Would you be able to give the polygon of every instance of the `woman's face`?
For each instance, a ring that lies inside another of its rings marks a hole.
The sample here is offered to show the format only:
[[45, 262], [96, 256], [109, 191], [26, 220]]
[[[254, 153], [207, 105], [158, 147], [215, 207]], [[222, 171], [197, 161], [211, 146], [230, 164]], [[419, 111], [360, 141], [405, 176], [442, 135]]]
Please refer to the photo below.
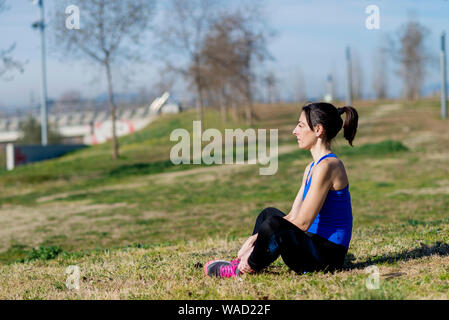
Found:
[[310, 129], [307, 122], [304, 111], [302, 111], [297, 125], [294, 129], [292, 133], [297, 137], [298, 145], [300, 149], [304, 149], [309, 150], [316, 142], [318, 138], [317, 137], [314, 131]]

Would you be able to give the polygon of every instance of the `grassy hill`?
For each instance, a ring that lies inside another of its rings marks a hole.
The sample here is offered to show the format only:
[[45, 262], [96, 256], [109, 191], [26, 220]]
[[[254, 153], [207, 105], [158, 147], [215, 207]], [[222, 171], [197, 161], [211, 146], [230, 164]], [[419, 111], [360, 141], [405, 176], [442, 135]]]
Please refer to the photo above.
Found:
[[[250, 233], [258, 213], [265, 207], [274, 206], [287, 213], [290, 209], [300, 185], [304, 169], [312, 160], [310, 154], [297, 149], [292, 132], [301, 111], [298, 105], [256, 106], [257, 121], [253, 128], [279, 128], [279, 169], [273, 176], [259, 176], [259, 165], [173, 165], [169, 159], [170, 148], [176, 143], [168, 139], [174, 128], [184, 128], [191, 131], [195, 111], [174, 115], [165, 115], [145, 129], [120, 139], [121, 159], [112, 162], [110, 144], [89, 147], [57, 159], [18, 168], [12, 172], [0, 171], [0, 224], [0, 298], [27, 299], [101, 298], [148, 299], [290, 299], [449, 298], [449, 214], [449, 152], [448, 120], [439, 120], [439, 102], [430, 100], [414, 103], [386, 101], [355, 103], [360, 119], [354, 148], [349, 147], [340, 133], [332, 150], [343, 160], [349, 178], [354, 220], [353, 236], [343, 271], [334, 274], [312, 273], [301, 276], [295, 274], [279, 259], [262, 274], [244, 276], [238, 279], [211, 279], [204, 276], [202, 265], [213, 258], [234, 258], [240, 246]], [[68, 265], [78, 265], [81, 271], [80, 290], [68, 290], [65, 285]], [[206, 112], [205, 128], [248, 128], [242, 123], [221, 123], [215, 111]], [[380, 290], [368, 290], [364, 284], [368, 276], [364, 268], [376, 264], [381, 274]]]

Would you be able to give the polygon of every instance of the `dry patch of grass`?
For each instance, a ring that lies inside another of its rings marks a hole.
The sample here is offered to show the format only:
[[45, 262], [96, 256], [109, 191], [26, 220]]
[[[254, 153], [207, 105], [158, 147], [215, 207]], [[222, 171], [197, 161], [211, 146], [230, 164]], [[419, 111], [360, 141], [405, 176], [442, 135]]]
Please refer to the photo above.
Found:
[[141, 187], [146, 185], [146, 183], [139, 182], [137, 183], [125, 183], [118, 185], [113, 185], [109, 186], [92, 188], [80, 191], [74, 191], [55, 194], [38, 198], [36, 200], [37, 203], [49, 202], [51, 201], [58, 200], [66, 198], [70, 196], [74, 196], [84, 194], [87, 192], [90, 193], [100, 193], [106, 191], [122, 190], [133, 189]]
[[1, 250], [6, 250], [11, 242], [26, 243], [31, 246], [36, 246], [50, 235], [64, 234], [69, 237], [73, 232], [72, 227], [75, 225], [84, 225], [95, 222], [85, 216], [81, 216], [80, 213], [101, 212], [112, 209], [129, 207], [128, 203], [102, 204], [91, 204], [88, 200], [73, 202], [43, 204], [36, 208], [27, 206], [5, 205], [0, 209], [0, 223], [2, 227], [0, 231], [0, 246]]
[[441, 187], [429, 188], [409, 189], [400, 189], [390, 193], [385, 196], [390, 196], [400, 194], [422, 195], [436, 195], [438, 194], [449, 195], [449, 186], [445, 186]]
[[[280, 258], [263, 272], [255, 275], [246, 274], [238, 278], [228, 279], [221, 279], [206, 277], [203, 271], [203, 263], [215, 258], [232, 259], [244, 239], [236, 240], [209, 238], [201, 241], [190, 241], [173, 246], [158, 246], [147, 249], [129, 248], [92, 253], [79, 258], [60, 258], [50, 261], [37, 261], [26, 264], [14, 264], [8, 267], [0, 265], [0, 299], [374, 299], [448, 299], [447, 281], [449, 276], [449, 251], [422, 252], [419, 257], [407, 259], [399, 253], [392, 264], [376, 264], [380, 273], [380, 289], [370, 291], [366, 286], [368, 275], [364, 265], [360, 266], [355, 262], [347, 261], [345, 269], [332, 274], [319, 272], [299, 275], [288, 269]], [[68, 276], [65, 272], [68, 265], [76, 265], [81, 269], [80, 290], [68, 289], [65, 284]], [[371, 258], [384, 254], [393, 256], [399, 251], [393, 248], [383, 247], [368, 253]], [[374, 240], [382, 241], [378, 235]], [[358, 250], [350, 249], [351, 254]]]

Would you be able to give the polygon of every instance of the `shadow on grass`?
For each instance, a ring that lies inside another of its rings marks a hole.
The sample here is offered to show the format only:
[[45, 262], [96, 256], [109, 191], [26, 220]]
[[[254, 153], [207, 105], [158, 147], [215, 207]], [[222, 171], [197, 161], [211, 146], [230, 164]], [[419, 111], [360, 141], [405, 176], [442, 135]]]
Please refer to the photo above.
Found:
[[413, 259], [417, 259], [433, 255], [445, 256], [449, 256], [449, 245], [445, 243], [437, 242], [429, 246], [423, 243], [419, 244], [422, 246], [412, 249], [408, 249], [398, 253], [387, 254], [383, 255], [370, 257], [364, 261], [353, 263], [352, 262], [355, 258], [355, 256], [349, 253], [346, 256], [343, 268], [344, 271], [356, 269], [363, 269], [371, 265], [386, 263], [393, 263], [399, 261], [407, 261]]

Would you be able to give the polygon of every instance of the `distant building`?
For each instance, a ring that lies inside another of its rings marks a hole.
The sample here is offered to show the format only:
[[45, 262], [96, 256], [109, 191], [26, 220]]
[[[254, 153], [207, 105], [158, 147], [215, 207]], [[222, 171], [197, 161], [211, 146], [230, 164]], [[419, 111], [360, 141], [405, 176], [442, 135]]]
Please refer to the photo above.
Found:
[[326, 87], [326, 93], [324, 97], [324, 101], [330, 103], [333, 101], [334, 97], [333, 98], [334, 85], [332, 75], [329, 74], [327, 78]]
[[[55, 126], [64, 138], [64, 143], [87, 144], [97, 144], [105, 142], [112, 137], [111, 130], [112, 122], [108, 111], [102, 110], [93, 110], [83, 103], [82, 105], [65, 105], [60, 103], [52, 106], [47, 120]], [[165, 93], [160, 97], [156, 98], [150, 105], [125, 109], [118, 109], [116, 113], [116, 128], [117, 136], [122, 136], [139, 130], [145, 127], [159, 115], [163, 113], [177, 113], [181, 111], [181, 105], [174, 103], [168, 103], [169, 93]], [[25, 117], [20, 118], [16, 116], [12, 117], [0, 118], [0, 144], [15, 142], [21, 137], [20, 122], [25, 120]], [[35, 117], [40, 121], [39, 114], [31, 114]]]

